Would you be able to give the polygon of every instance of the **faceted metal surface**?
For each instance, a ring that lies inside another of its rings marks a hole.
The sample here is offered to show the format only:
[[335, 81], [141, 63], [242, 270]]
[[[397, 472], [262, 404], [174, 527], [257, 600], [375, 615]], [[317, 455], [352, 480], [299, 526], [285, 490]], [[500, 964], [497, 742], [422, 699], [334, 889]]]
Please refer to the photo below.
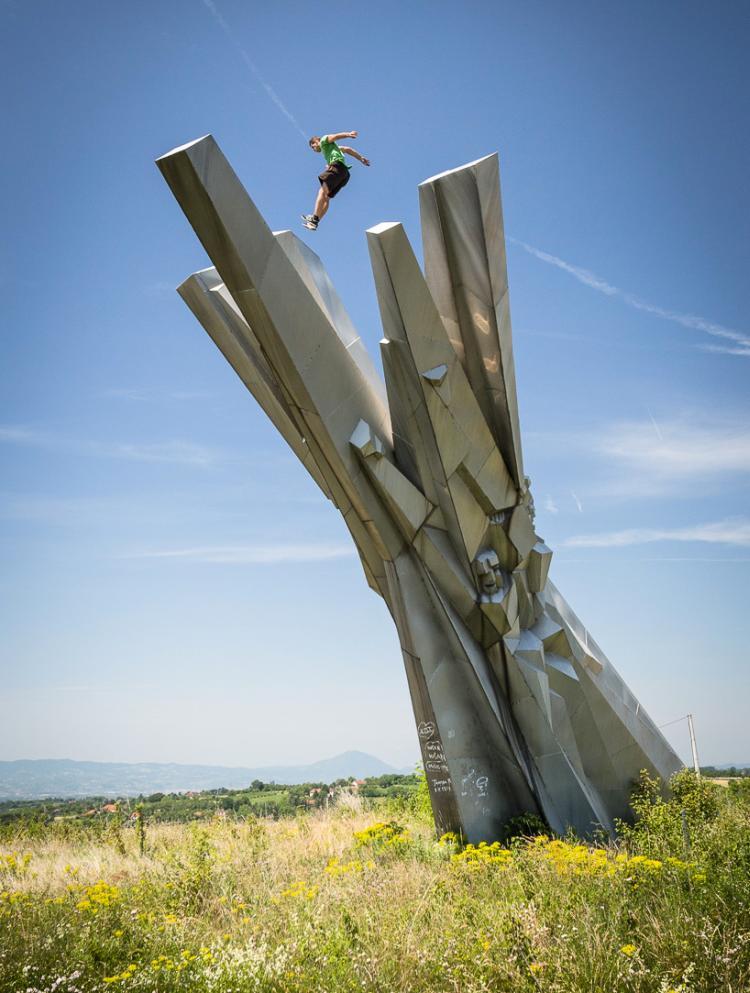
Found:
[[509, 819], [528, 812], [540, 814], [556, 832], [571, 827], [586, 836], [628, 814], [628, 795], [642, 768], [666, 778], [682, 764], [548, 577], [552, 552], [535, 532], [533, 505], [522, 463], [497, 155], [493, 155], [426, 181], [419, 187], [426, 271], [423, 275], [401, 224], [379, 224], [366, 233], [385, 336], [381, 344], [385, 389], [319, 258], [290, 232], [272, 233], [210, 135], [164, 155], [157, 163], [215, 267], [193, 274], [178, 291], [326, 496], [340, 509], [358, 550], [368, 584], [384, 599], [397, 626], [438, 833], [455, 830], [472, 842], [500, 838]]

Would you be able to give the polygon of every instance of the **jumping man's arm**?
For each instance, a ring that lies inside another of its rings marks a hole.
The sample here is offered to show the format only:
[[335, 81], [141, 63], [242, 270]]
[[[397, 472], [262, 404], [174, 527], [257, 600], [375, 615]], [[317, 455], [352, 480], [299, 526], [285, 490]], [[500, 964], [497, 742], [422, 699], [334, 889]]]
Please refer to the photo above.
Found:
[[341, 139], [351, 138], [355, 138], [359, 135], [357, 131], [349, 131], [347, 132], [335, 133], [329, 134], [325, 136], [329, 142], [337, 142]]
[[370, 166], [370, 161], [366, 157], [362, 156], [359, 152], [352, 148], [343, 145], [339, 145], [340, 150], [344, 153], [355, 158], [356, 159], [366, 166]]

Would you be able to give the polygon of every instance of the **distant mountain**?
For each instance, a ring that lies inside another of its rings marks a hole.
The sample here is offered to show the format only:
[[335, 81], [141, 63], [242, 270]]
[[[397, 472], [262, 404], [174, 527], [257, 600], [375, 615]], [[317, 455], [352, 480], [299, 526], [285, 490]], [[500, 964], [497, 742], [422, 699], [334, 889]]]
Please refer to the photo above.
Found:
[[308, 765], [292, 766], [274, 766], [254, 768], [152, 763], [111, 763], [67, 760], [32, 760], [0, 761], [0, 799], [29, 799], [50, 797], [133, 796], [158, 792], [177, 792], [222, 788], [237, 789], [247, 787], [254, 780], [284, 784], [311, 782], [329, 782], [348, 777], [361, 778], [413, 771], [395, 769], [374, 756], [358, 751], [350, 751]]

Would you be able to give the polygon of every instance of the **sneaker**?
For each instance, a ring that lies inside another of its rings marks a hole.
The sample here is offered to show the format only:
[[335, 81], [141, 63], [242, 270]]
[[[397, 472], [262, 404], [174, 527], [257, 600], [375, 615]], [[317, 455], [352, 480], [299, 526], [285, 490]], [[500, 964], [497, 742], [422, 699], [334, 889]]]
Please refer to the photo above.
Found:
[[318, 216], [314, 215], [307, 215], [303, 214], [302, 217], [303, 226], [310, 230], [316, 230], [319, 222]]

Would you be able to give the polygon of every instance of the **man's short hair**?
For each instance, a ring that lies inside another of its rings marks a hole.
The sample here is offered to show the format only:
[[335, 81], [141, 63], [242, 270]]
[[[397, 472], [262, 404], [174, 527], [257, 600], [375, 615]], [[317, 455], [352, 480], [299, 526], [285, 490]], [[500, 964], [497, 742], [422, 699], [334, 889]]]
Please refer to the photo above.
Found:
[[312, 147], [313, 143], [317, 141], [319, 144], [321, 140], [320, 136], [313, 135], [309, 140], [308, 144]]

